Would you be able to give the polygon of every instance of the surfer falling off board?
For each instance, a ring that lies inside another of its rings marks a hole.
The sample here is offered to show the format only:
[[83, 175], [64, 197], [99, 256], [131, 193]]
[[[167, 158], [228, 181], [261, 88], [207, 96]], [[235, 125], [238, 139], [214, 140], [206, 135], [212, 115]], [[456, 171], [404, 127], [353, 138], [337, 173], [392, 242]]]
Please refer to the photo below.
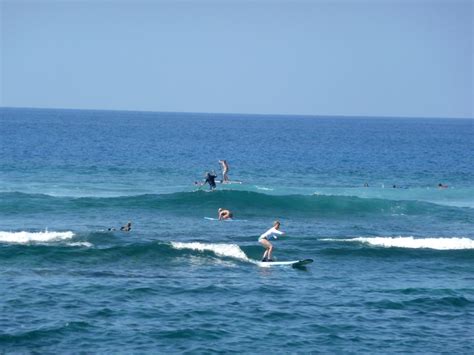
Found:
[[218, 180], [216, 181], [217, 176], [214, 170], [207, 172], [204, 177], [204, 181], [200, 182], [196, 181], [194, 183], [195, 185], [199, 185], [201, 187], [206, 184], [209, 184], [210, 188], [210, 190], [214, 190], [216, 187], [216, 183], [229, 184], [242, 184], [242, 181], [233, 180], [229, 180], [228, 173], [229, 169], [229, 165], [226, 160], [219, 160], [220, 165], [221, 163], [222, 175], [222, 180]]
[[217, 176], [215, 173], [216, 172], [207, 172], [204, 177], [205, 177], [205, 180], [202, 182], [195, 182], [195, 185], [204, 186], [202, 185], [209, 184], [210, 190], [214, 190], [216, 188], [216, 184], [215, 180]]
[[280, 223], [278, 220], [274, 222], [273, 227], [268, 230], [260, 236], [258, 240], [266, 250], [265, 251], [262, 258], [262, 262], [269, 262], [273, 261], [272, 258], [273, 245], [269, 242], [269, 238], [277, 239], [277, 235], [282, 235], [286, 234], [284, 232], [279, 230], [280, 228]]

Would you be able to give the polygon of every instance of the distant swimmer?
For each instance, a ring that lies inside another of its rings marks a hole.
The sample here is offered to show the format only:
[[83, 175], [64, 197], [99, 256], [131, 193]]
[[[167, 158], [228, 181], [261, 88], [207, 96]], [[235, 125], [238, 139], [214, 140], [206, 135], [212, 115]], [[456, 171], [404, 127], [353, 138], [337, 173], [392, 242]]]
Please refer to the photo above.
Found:
[[368, 183], [364, 183], [364, 187], [369, 187], [369, 184]]
[[393, 185], [392, 188], [397, 189], [408, 189], [408, 186]]
[[269, 241], [270, 238], [277, 239], [277, 235], [284, 235], [285, 233], [279, 230], [280, 228], [280, 223], [279, 221], [275, 221], [272, 228], [271, 228], [261, 235], [258, 240], [263, 246], [266, 249], [264, 253], [262, 258], [262, 262], [269, 262], [273, 261], [271, 257], [272, 257], [272, 253], [273, 247], [271, 243]]
[[218, 210], [218, 218], [219, 220], [232, 219], [233, 217], [233, 215], [231, 211], [226, 209], [220, 208]]
[[131, 229], [132, 223], [129, 221], [128, 223], [120, 228], [121, 231], [129, 232]]
[[215, 180], [217, 177], [214, 172], [207, 172], [205, 175], [205, 179], [203, 182], [199, 183], [200, 182], [195, 182], [196, 185], [198, 185], [202, 186], [206, 184], [209, 184], [210, 188], [210, 190], [214, 190], [216, 188], [216, 184]]
[[443, 189], [448, 188], [448, 185], [445, 185], [441, 183], [439, 183], [438, 186], [438, 188]]
[[222, 173], [223, 178], [222, 182], [225, 183], [229, 181], [228, 175], [227, 175], [229, 170], [229, 166], [226, 160], [219, 160], [220, 165], [221, 163]]
[[[121, 227], [120, 226], [120, 231], [122, 231], [129, 232], [131, 229], [132, 223], [129, 221], [127, 224]], [[109, 231], [116, 231], [116, 228], [111, 227], [111, 228], [106, 229]]]

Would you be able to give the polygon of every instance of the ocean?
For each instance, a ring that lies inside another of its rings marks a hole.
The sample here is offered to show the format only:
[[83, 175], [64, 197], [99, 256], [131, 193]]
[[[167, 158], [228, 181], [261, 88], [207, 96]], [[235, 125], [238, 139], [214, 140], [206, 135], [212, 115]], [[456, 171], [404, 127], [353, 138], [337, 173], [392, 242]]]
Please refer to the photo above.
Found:
[[[448, 353], [473, 354], [474, 342], [474, 120], [207, 114], [0, 108], [0, 353]], [[257, 239], [276, 219], [287, 234], [273, 241], [275, 261], [312, 258], [314, 262], [302, 268], [280, 267], [261, 268], [257, 264], [264, 252]], [[242, 184], [218, 184], [215, 191], [193, 184], [213, 169], [220, 175], [219, 159], [229, 161], [229, 178]], [[228, 208], [235, 214], [232, 221], [216, 221], [218, 208]], [[130, 220], [133, 224], [130, 233], [118, 230]]]

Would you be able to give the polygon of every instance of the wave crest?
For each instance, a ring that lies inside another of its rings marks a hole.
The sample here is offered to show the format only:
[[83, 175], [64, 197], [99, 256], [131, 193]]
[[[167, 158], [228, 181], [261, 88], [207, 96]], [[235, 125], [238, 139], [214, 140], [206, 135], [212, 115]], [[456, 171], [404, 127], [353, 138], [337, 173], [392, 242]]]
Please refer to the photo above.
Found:
[[461, 238], [454, 237], [452, 238], [415, 238], [411, 236], [409, 237], [360, 237], [348, 239], [322, 239], [323, 241], [346, 242], [357, 242], [367, 244], [374, 246], [390, 248], [392, 247], [399, 248], [424, 249], [449, 250], [459, 250], [474, 249], [474, 240], [465, 237]]
[[20, 244], [37, 243], [51, 242], [70, 239], [74, 237], [74, 233], [72, 231], [60, 232], [51, 232], [47, 231], [41, 232], [29, 232], [25, 231], [15, 232], [10, 232], [0, 231], [0, 242], [7, 243], [16, 243]]
[[349, 196], [325, 195], [271, 195], [257, 192], [230, 190], [223, 190], [209, 193], [201, 191], [191, 192], [181, 192], [166, 194], [153, 194], [105, 198], [91, 197], [74, 198], [70, 197], [54, 197], [46, 195], [35, 195], [19, 193], [0, 193], [0, 213], [17, 214], [43, 212], [66, 211], [73, 212], [90, 209], [110, 209], [121, 208], [145, 210], [158, 210], [170, 213], [182, 213], [184, 207], [189, 214], [201, 215], [205, 213], [215, 212], [218, 207], [225, 206], [246, 215], [325, 216], [370, 215], [424, 215], [441, 214], [471, 216], [471, 212], [461, 208], [442, 206], [427, 202], [403, 200], [399, 201], [376, 198], [364, 198]]
[[225, 257], [229, 257], [240, 260], [245, 261], [250, 261], [249, 259], [239, 246], [235, 244], [220, 244], [193, 242], [187, 242], [189, 243], [181, 242], [171, 242], [172, 247], [176, 249], [187, 249], [199, 251], [210, 251], [219, 256]]

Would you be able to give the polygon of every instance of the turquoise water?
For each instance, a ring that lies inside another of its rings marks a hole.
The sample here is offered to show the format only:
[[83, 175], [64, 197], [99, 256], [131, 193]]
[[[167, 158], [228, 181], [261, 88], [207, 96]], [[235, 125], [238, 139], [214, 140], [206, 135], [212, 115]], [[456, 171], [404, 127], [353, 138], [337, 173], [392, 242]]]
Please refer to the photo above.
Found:
[[[335, 118], [60, 110], [11, 109], [0, 109], [0, 297], [0, 352], [103, 352], [107, 353], [210, 352], [434, 353], [442, 352], [473, 353], [474, 285], [474, 169], [473, 120]], [[255, 264], [263, 252], [256, 239], [279, 218], [287, 235], [274, 242], [276, 260], [312, 258], [314, 263], [305, 268], [278, 267], [260, 268]], [[218, 186], [215, 192], [193, 185], [210, 168], [219, 172], [218, 159], [228, 159], [230, 178], [244, 183]], [[220, 206], [234, 211], [234, 221], [213, 221]], [[128, 233], [107, 230], [131, 220], [134, 228]], [[449, 185], [439, 190], [438, 183]]]

